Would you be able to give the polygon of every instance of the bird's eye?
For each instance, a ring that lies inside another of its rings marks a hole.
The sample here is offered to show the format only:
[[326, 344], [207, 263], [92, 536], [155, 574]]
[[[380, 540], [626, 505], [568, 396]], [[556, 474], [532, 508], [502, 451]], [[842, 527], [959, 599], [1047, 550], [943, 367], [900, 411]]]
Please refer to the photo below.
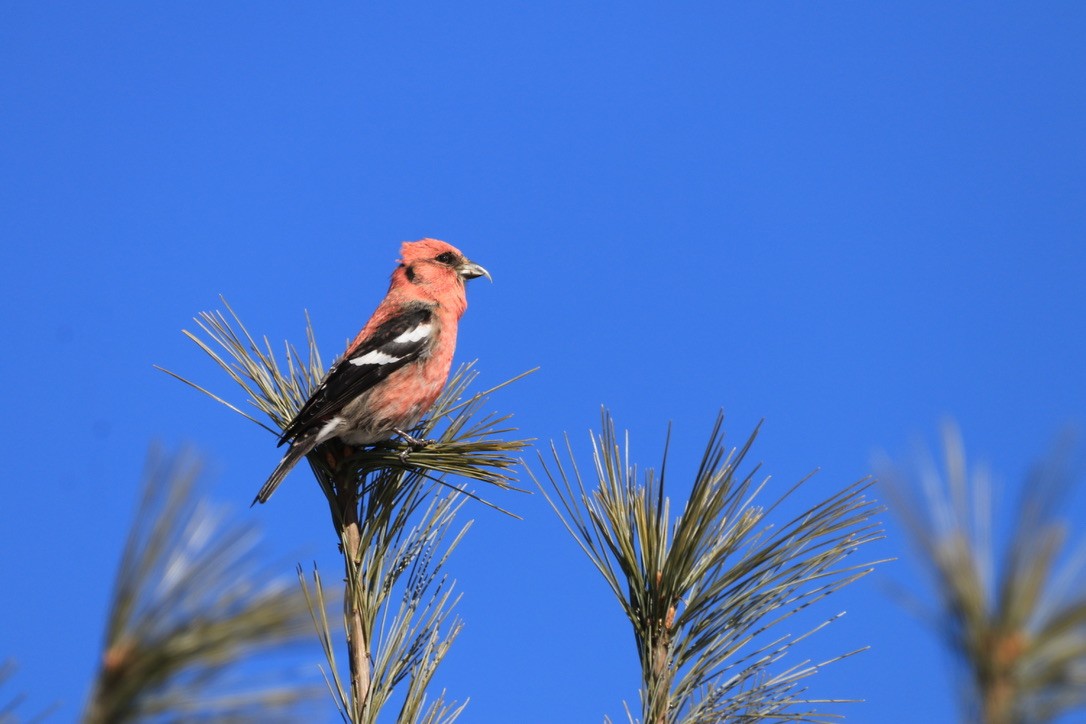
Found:
[[457, 257], [455, 253], [451, 252], [444, 252], [435, 258], [436, 261], [445, 264], [453, 264], [457, 261]]

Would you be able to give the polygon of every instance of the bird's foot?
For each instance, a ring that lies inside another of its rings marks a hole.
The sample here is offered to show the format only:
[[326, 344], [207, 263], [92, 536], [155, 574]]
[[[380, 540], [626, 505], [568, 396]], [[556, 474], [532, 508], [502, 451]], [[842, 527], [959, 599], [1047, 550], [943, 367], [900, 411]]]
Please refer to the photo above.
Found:
[[400, 453], [399, 456], [400, 462], [406, 464], [411, 452], [423, 449], [437, 441], [433, 440], [421, 440], [400, 429], [394, 429], [394, 432], [408, 444]]

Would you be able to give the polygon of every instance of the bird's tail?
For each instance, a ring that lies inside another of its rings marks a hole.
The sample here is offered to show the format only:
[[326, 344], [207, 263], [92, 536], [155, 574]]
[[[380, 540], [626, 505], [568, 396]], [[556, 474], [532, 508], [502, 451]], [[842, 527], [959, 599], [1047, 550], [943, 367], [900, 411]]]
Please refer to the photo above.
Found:
[[258, 502], [263, 504], [268, 500], [289, 472], [310, 452], [315, 448], [318, 442], [317, 435], [311, 435], [294, 441], [271, 475], [254, 498], [252, 506]]

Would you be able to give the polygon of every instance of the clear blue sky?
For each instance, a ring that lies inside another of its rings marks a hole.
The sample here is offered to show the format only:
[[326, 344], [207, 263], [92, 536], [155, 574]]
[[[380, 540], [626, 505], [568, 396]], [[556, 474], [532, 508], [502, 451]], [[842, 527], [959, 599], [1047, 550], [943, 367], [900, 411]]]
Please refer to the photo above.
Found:
[[[151, 368], [158, 363], [231, 393], [226, 380], [179, 332], [223, 293], [254, 331], [300, 342], [307, 308], [329, 360], [369, 314], [384, 291], [401, 240], [431, 235], [451, 241], [493, 272], [494, 284], [473, 282], [458, 357], [478, 360], [484, 384], [539, 365], [542, 371], [498, 396], [494, 407], [515, 412], [524, 434], [544, 440], [571, 432], [581, 451], [604, 403], [632, 435], [637, 460], [655, 465], [668, 421], [675, 423], [675, 480], [692, 466], [718, 408], [735, 442], [766, 418], [755, 453], [780, 490], [817, 466], [809, 501], [868, 473], [876, 449], [903, 457], [917, 434], [930, 441], [942, 415], [958, 417], [969, 450], [1000, 472], [1010, 490], [1062, 426], [1084, 420], [1086, 353], [1086, 5], [1079, 3], [707, 3], [684, 7], [622, 3], [323, 5], [318, 10], [285, 3], [17, 3], [0, 6], [0, 217], [5, 399], [0, 652], [22, 663], [15, 683], [40, 705], [62, 699], [61, 721], [75, 716], [93, 670], [110, 588], [149, 442], [190, 443], [209, 456], [215, 498], [264, 523], [273, 550], [336, 570], [323, 499], [302, 473], [295, 473], [267, 507], [245, 508], [279, 456], [271, 436]], [[609, 592], [537, 495], [502, 499], [526, 518], [520, 523], [475, 506], [476, 526], [451, 563], [468, 627], [438, 678], [454, 698], [472, 697], [465, 721], [599, 721], [637, 698], [633, 641]], [[885, 594], [887, 584], [916, 585], [914, 566], [905, 558], [827, 602], [824, 612], [850, 612], [805, 649], [815, 660], [867, 643], [874, 648], [812, 679], [812, 695], [867, 699], [845, 712], [857, 722], [952, 721], [953, 709], [947, 663], [928, 633]], [[871, 556], [907, 556], [898, 529]]]

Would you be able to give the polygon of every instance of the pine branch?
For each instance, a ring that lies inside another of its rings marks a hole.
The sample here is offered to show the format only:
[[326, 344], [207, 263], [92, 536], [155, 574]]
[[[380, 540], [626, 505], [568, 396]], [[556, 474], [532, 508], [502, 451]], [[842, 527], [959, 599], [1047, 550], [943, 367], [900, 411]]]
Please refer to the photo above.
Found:
[[[465, 706], [427, 696], [426, 689], [461, 627], [452, 612], [456, 602], [450, 581], [438, 572], [466, 530], [466, 526], [444, 543], [463, 500], [467, 496], [503, 512], [509, 512], [461, 483], [449, 483], [450, 476], [500, 489], [518, 491], [512, 471], [527, 440], [507, 440], [509, 415], [480, 413], [491, 394], [524, 375], [482, 392], [467, 394], [476, 374], [468, 364], [453, 374], [427, 419], [410, 432], [417, 439], [437, 438], [417, 450], [395, 442], [352, 449], [334, 439], [320, 446], [307, 457], [328, 505], [345, 566], [344, 610], [350, 678], [346, 685], [337, 672], [332, 633], [320, 611], [325, 594], [315, 571], [313, 591], [302, 581], [329, 667], [326, 680], [340, 714], [347, 722], [374, 722], [399, 685], [406, 687], [399, 718], [400, 722], [452, 722]], [[274, 433], [285, 428], [325, 375], [311, 325], [307, 325], [308, 359], [287, 343], [285, 362], [279, 362], [266, 338], [259, 345], [227, 304], [230, 318], [220, 312], [202, 313], [196, 321], [201, 333], [185, 332], [247, 394], [250, 404], [271, 421], [270, 426], [206, 389], [175, 374], [170, 374]], [[434, 497], [440, 487], [445, 495]]]
[[1021, 491], [1014, 523], [1001, 556], [995, 541], [994, 483], [984, 467], [968, 466], [960, 430], [951, 422], [944, 424], [942, 471], [928, 454], [919, 454], [911, 470], [884, 462], [886, 486], [894, 510], [903, 521], [933, 584], [937, 603], [923, 613], [958, 660], [963, 719], [988, 724], [1012, 724], [1049, 721], [1086, 705], [1086, 541], [1067, 555], [1069, 523], [1060, 512], [1073, 483], [1070, 463], [1073, 447], [1068, 439], [1034, 469]]
[[82, 720], [89, 723], [146, 720], [167, 712], [188, 721], [258, 718], [265, 721], [291, 721], [295, 709], [317, 693], [316, 687], [297, 683], [297, 675], [280, 674], [269, 681], [240, 678], [235, 664], [262, 652], [279, 652], [304, 640], [308, 628], [306, 604], [299, 592], [270, 576], [255, 559], [256, 533], [254, 527], [227, 523], [223, 514], [196, 497], [199, 466], [190, 455], [170, 459], [153, 452], [147, 469], [143, 497], [126, 545], [114, 589], [100, 668]]
[[628, 458], [628, 444], [620, 445], [612, 419], [604, 412], [602, 433], [592, 439], [596, 485], [585, 485], [567, 438], [565, 457], [552, 445], [550, 461], [539, 457], [548, 486], [535, 481], [566, 527], [606, 581], [632, 624], [642, 669], [641, 720], [653, 724], [759, 720], [826, 721], [812, 706], [828, 702], [805, 697], [804, 680], [823, 666], [856, 652], [847, 653], [816, 665], [804, 661], [774, 675], [772, 668], [799, 642], [838, 617], [834, 616], [803, 636], [770, 636], [773, 629], [785, 620], [868, 573], [874, 564], [848, 565], [845, 559], [861, 546], [882, 537], [880, 528], [870, 520], [879, 508], [862, 495], [870, 483], [866, 480], [849, 486], [778, 528], [768, 524], [769, 513], [783, 498], [764, 508], [754, 504], [767, 481], [755, 481], [756, 468], [743, 477], [738, 471], [754, 439], [753, 433], [741, 450], [728, 452], [723, 445], [722, 417], [718, 417], [683, 512], [673, 516], [665, 488], [667, 451], [658, 477], [651, 468], [641, 477]]

